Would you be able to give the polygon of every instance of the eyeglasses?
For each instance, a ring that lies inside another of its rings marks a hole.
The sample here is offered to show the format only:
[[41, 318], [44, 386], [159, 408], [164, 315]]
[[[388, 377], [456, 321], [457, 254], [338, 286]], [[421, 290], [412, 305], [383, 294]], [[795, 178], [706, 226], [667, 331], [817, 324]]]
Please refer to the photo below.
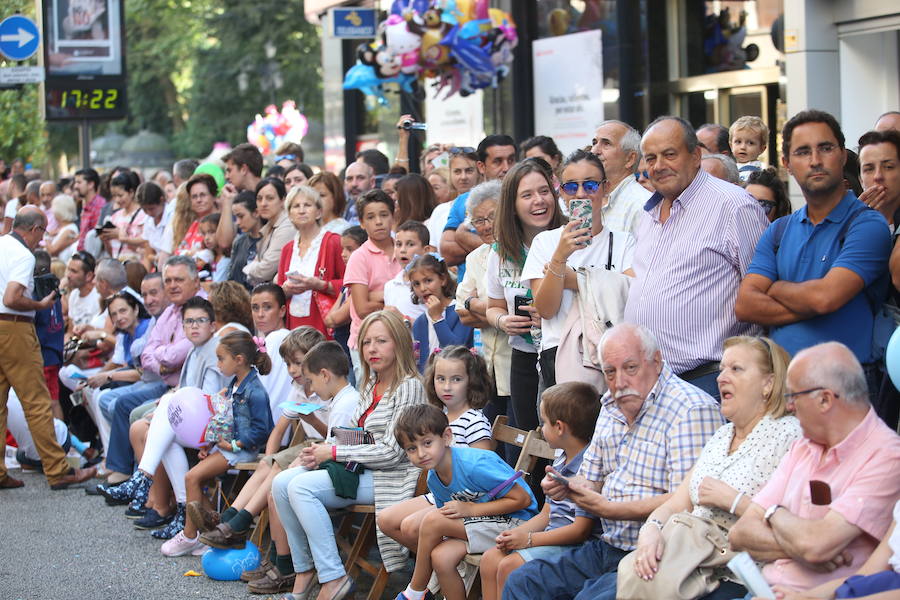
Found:
[[572, 195], [576, 194], [580, 186], [587, 194], [592, 194], [596, 193], [602, 184], [606, 182], [606, 179], [598, 181], [596, 180], [586, 180], [582, 182], [567, 182], [560, 185], [561, 189], [568, 195]]
[[182, 320], [184, 327], [191, 327], [197, 325], [203, 325], [207, 324], [211, 321], [209, 317], [202, 317], [198, 318], [186, 318]]
[[776, 207], [776, 203], [772, 201], [767, 200], [757, 199], [758, 204], [762, 207], [764, 211], [767, 215], [771, 213], [774, 208]]
[[451, 155], [462, 154], [476, 154], [476, 149], [472, 147], [451, 147], [448, 151]]
[[[817, 153], [823, 155], [829, 155], [838, 150], [838, 146], [835, 143], [825, 142], [816, 146]], [[791, 156], [801, 159], [809, 159], [812, 155], [812, 147], [804, 146], [790, 152]]]
[[786, 393], [783, 395], [785, 402], [793, 402], [797, 397], [828, 389], [829, 388], [823, 387], [816, 387], [792, 393]]
[[484, 217], [471, 220], [471, 224], [476, 227], [479, 227], [484, 225], [493, 223], [495, 219], [495, 215], [491, 214], [491, 215]]

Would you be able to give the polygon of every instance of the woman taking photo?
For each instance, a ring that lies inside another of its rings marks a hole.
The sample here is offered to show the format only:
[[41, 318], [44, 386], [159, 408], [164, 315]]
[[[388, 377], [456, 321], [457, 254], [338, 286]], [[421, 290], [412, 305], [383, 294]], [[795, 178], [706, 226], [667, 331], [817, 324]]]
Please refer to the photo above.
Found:
[[[637, 547], [633, 554], [633, 571], [638, 578], [651, 581], [665, 565], [660, 559], [665, 548], [662, 528], [672, 516], [685, 511], [712, 521], [726, 533], [750, 505], [753, 497], [767, 482], [787, 450], [802, 434], [798, 419], [788, 415], [784, 396], [787, 366], [791, 358], [786, 351], [770, 339], [741, 336], [726, 339], [718, 378], [722, 414], [729, 422], [718, 429], [704, 447], [694, 466], [668, 500], [652, 512], [640, 530]], [[731, 578], [730, 572], [721, 572], [719, 588], [701, 598], [705, 600], [727, 600], [744, 597], [748, 590]], [[603, 590], [596, 598], [613, 600], [617, 594], [616, 572], [604, 576], [605, 584], [595, 589]], [[666, 560], [678, 560], [675, 555]]]
[[134, 173], [129, 171], [115, 175], [110, 182], [111, 199], [117, 208], [108, 219], [116, 228], [105, 229], [100, 234], [100, 238], [110, 256], [117, 259], [137, 258], [144, 246], [143, 227], [146, 215], [140, 208], [135, 196], [137, 189], [140, 184], [139, 177]]
[[342, 184], [335, 174], [327, 171], [323, 171], [312, 176], [307, 184], [319, 193], [322, 206], [322, 227], [327, 231], [342, 234], [351, 224], [341, 217], [346, 209], [346, 198]]
[[521, 281], [522, 270], [532, 242], [539, 233], [561, 227], [564, 222], [553, 186], [553, 175], [547, 163], [540, 159], [526, 159], [511, 168], [503, 180], [501, 197], [494, 222], [494, 232], [497, 242], [488, 259], [487, 274], [488, 307], [486, 316], [489, 323], [509, 336], [512, 353], [510, 372], [511, 405], [510, 425], [530, 431], [538, 426], [536, 403], [539, 380], [537, 367], [538, 345], [532, 337], [532, 327], [539, 328], [540, 323], [529, 286]]
[[607, 187], [604, 167], [597, 156], [584, 150], [576, 150], [566, 161], [561, 170], [562, 182], [560, 189], [567, 207], [574, 207], [576, 212], [565, 226], [537, 234], [532, 243], [522, 273], [522, 282], [530, 286], [534, 296], [534, 305], [541, 318], [540, 359], [542, 387], [546, 389], [556, 384], [555, 369], [556, 353], [567, 317], [572, 310], [579, 310], [575, 303], [578, 290], [575, 268], [584, 267], [606, 268], [634, 277], [631, 265], [635, 240], [629, 233], [605, 230], [602, 220], [602, 206]]
[[324, 324], [324, 319], [333, 305], [341, 289], [345, 266], [342, 256], [341, 235], [324, 230], [321, 225], [322, 205], [319, 194], [311, 187], [303, 185], [291, 189], [286, 202], [288, 216], [296, 232], [295, 239], [283, 246], [281, 253], [276, 281], [281, 286], [288, 297], [287, 327], [292, 330], [302, 325], [308, 325], [320, 331], [330, 340], [330, 334]]
[[241, 191], [234, 199], [232, 205], [232, 212], [235, 222], [241, 233], [236, 236], [232, 244], [231, 259], [228, 279], [250, 288], [243, 270], [246, 265], [255, 258], [258, 244], [262, 236], [260, 232], [263, 225], [258, 213], [256, 203], [256, 195], [249, 191]]
[[247, 282], [252, 286], [273, 280], [276, 274], [282, 248], [294, 236], [294, 230], [287, 216], [284, 202], [286, 194], [284, 183], [276, 178], [265, 178], [258, 183], [255, 190], [256, 196], [257, 213], [266, 223], [260, 230], [261, 237], [258, 243], [256, 256], [244, 267], [243, 271], [247, 278]]

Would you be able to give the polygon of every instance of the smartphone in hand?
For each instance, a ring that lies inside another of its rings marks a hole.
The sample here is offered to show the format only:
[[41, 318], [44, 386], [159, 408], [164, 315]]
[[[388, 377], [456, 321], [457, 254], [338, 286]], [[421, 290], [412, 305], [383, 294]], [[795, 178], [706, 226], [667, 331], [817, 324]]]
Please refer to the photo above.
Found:
[[567, 487], [569, 487], [570, 483], [569, 479], [558, 472], [554, 470], [552, 470], [547, 473], [550, 478]]
[[517, 316], [521, 316], [531, 318], [531, 314], [527, 311], [522, 309], [523, 306], [529, 306], [533, 304], [533, 299], [523, 295], [518, 295], [514, 297], [514, 314]]

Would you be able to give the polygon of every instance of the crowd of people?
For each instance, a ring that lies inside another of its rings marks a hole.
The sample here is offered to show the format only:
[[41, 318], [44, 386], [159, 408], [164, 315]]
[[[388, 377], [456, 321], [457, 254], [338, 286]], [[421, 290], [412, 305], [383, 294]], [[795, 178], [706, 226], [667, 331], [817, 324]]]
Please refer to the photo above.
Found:
[[[896, 598], [900, 587], [900, 436], [896, 434], [900, 396], [884, 365], [900, 296], [900, 112], [885, 113], [850, 149], [834, 116], [808, 109], [787, 120], [781, 133], [780, 169], [764, 164], [770, 132], [760, 117], [742, 116], [728, 128], [663, 115], [640, 132], [622, 121], [604, 121], [584, 147], [564, 157], [550, 137], [487, 136], [474, 147], [429, 145], [411, 170], [409, 130], [398, 125], [400, 151], [393, 162], [376, 150], [364, 151], [339, 175], [307, 166], [299, 144], [281, 147], [268, 168], [256, 147], [242, 143], [216, 162], [182, 160], [150, 177], [122, 166], [102, 175], [87, 167], [54, 183], [24, 169], [23, 161], [0, 162], [0, 197], [6, 201], [0, 248], [0, 428], [22, 470], [41, 470], [53, 491], [102, 477], [85, 489], [161, 541], [160, 551], [169, 558], [245, 546], [257, 518], [267, 509], [271, 544], [258, 568], [242, 573], [250, 592], [297, 600], [344, 598], [356, 585], [343, 566], [330, 512], [352, 505], [375, 505], [379, 554], [388, 573], [416, 565], [399, 600], [462, 599], [479, 576], [483, 598], [658, 598], [737, 599], [754, 596], [721, 559], [746, 550], [778, 598]], [[516, 471], [520, 447], [493, 439], [492, 424], [500, 414], [523, 433], [536, 430], [557, 455], [542, 474]], [[215, 511], [209, 482], [247, 461], [259, 464], [225, 510]], [[180, 431], [182, 407], [191, 398], [213, 410], [201, 440], [191, 442]], [[792, 211], [784, 172], [796, 182], [803, 206]], [[0, 491], [24, 486], [0, 463]], [[464, 561], [469, 554], [481, 554], [479, 569]]]

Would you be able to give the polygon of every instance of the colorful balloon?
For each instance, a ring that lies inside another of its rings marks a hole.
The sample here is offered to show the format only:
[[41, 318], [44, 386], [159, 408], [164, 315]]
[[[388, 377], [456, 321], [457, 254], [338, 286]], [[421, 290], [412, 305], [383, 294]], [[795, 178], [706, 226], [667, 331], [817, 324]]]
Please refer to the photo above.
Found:
[[181, 446], [192, 448], [199, 448], [204, 442], [204, 433], [213, 412], [207, 396], [198, 387], [184, 387], [175, 392], [170, 399], [167, 414], [170, 425], [175, 433], [175, 438]]

